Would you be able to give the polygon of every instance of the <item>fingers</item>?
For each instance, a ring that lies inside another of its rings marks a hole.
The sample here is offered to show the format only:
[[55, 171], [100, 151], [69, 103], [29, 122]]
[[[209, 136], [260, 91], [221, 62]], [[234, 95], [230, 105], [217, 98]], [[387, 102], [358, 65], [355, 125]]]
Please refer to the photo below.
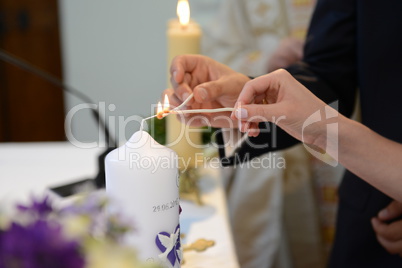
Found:
[[196, 68], [198, 60], [199, 60], [200, 56], [194, 55], [180, 55], [175, 57], [172, 61], [170, 69], [170, 73], [174, 81], [179, 84], [183, 82], [185, 74], [186, 73], [190, 73]]
[[[192, 92], [192, 90], [187, 82], [185, 81], [179, 84], [174, 81], [173, 82], [173, 78], [171, 78], [171, 82], [172, 86], [174, 89], [176, 97], [183, 102], [183, 101], [187, 99], [188, 97]], [[193, 102], [193, 100], [192, 99], [189, 103], [190, 106]]]
[[[232, 118], [244, 121], [259, 122], [266, 122], [272, 120], [272, 117], [277, 117], [284, 114], [285, 106], [279, 98], [279, 91], [290, 78], [293, 79], [287, 71], [283, 70], [278, 70], [250, 81], [244, 87], [238, 98], [235, 112], [232, 114]], [[264, 99], [269, 103], [268, 105], [254, 104], [255, 100], [260, 100]]]
[[222, 95], [223, 87], [224, 85], [222, 81], [218, 80], [217, 81], [213, 81], [201, 84], [197, 86], [194, 90], [194, 97], [195, 101], [201, 103], [206, 102], [210, 102], [215, 100]]
[[378, 217], [381, 221], [388, 221], [399, 217], [402, 216], [402, 203], [395, 201], [393, 201], [385, 208], [379, 212]]
[[[195, 69], [200, 60], [200, 56], [194, 55], [181, 55], [175, 57], [172, 62], [170, 69], [171, 76], [170, 81], [175, 91], [176, 96], [183, 102], [192, 92], [191, 86], [193, 82], [192, 79], [192, 73]], [[189, 106], [195, 101], [191, 100], [190, 99]]]
[[402, 257], [402, 221], [398, 221], [390, 224], [383, 223], [377, 218], [372, 218], [372, 225], [376, 233], [377, 239], [382, 246], [391, 254], [398, 254]]
[[[285, 113], [286, 103], [282, 103], [278, 102], [279, 91], [285, 80], [285, 83], [291, 76], [286, 70], [278, 70], [267, 75], [262, 76], [246, 83], [242, 91], [239, 96], [235, 109], [231, 116], [232, 119], [241, 121], [239, 128], [241, 132], [247, 132], [249, 136], [257, 137], [260, 132], [257, 122], [274, 122], [276, 117], [277, 118]], [[262, 102], [263, 99], [270, 104], [254, 104]]]
[[377, 236], [377, 238], [380, 244], [391, 254], [397, 254], [402, 257], [402, 241], [393, 242], [387, 241], [387, 240]]
[[242, 121], [253, 122], [271, 122], [275, 121], [275, 118], [280, 116], [282, 112], [283, 114], [282, 104], [269, 104], [265, 105], [259, 104], [252, 104], [248, 105], [241, 105], [241, 107], [236, 109], [234, 113], [235, 118]]
[[[252, 103], [255, 98], [261, 96], [261, 95], [266, 96], [277, 96], [281, 86], [283, 82], [289, 79], [290, 75], [286, 70], [281, 69], [271, 73], [257, 78], [246, 83], [243, 89], [238, 98], [238, 102], [242, 104], [248, 104]], [[274, 97], [274, 102], [276, 100]]]
[[257, 126], [257, 128], [255, 128], [248, 130], [247, 135], [250, 137], [256, 137], [260, 134], [260, 130]]
[[183, 81], [186, 68], [188, 66], [186, 57], [184, 56], [175, 56], [177, 57], [173, 58], [170, 68], [170, 73], [173, 81], [171, 82], [174, 82], [178, 84], [182, 82]]
[[396, 241], [402, 240], [402, 220], [397, 221], [390, 223], [389, 224], [381, 221], [377, 218], [373, 218], [372, 221], [372, 225], [377, 235], [378, 236], [383, 238], [389, 241], [395, 242]]
[[377, 238], [379, 242], [386, 250], [392, 254], [398, 254], [402, 256], [402, 220], [395, 221], [390, 223], [386, 222], [402, 216], [402, 204], [396, 201], [392, 201], [386, 208], [379, 212], [378, 218], [372, 218], [372, 224], [373, 228], [376, 233]]
[[244, 122], [238, 121], [242, 124], [239, 126], [239, 130], [244, 133], [246, 132], [248, 136], [252, 137], [256, 137], [260, 134], [260, 130], [258, 124], [254, 122]]
[[266, 105], [256, 104], [250, 105], [243, 105], [235, 110], [234, 114], [234, 118], [239, 119], [239, 130], [242, 132], [247, 132], [248, 136], [252, 137], [256, 137], [260, 134], [260, 130], [258, 124], [260, 122], [275, 122], [275, 118], [276, 118], [279, 111], [281, 111], [280, 106], [282, 105], [276, 104], [270, 104]]

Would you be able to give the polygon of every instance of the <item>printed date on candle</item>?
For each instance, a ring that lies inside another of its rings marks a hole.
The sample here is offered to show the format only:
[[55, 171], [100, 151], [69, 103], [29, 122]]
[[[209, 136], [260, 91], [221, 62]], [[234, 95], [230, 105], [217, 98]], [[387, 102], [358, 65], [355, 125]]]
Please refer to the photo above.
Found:
[[160, 212], [169, 210], [175, 207], [179, 206], [180, 202], [179, 198], [176, 199], [171, 201], [164, 204], [159, 205], [155, 206], [153, 206], [153, 212]]

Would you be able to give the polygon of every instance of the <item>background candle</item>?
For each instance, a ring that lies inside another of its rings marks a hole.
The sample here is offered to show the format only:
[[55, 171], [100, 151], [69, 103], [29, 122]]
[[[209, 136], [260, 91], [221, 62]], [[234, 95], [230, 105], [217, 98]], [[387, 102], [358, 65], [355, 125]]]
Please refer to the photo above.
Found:
[[[177, 155], [174, 151], [159, 144], [147, 133], [143, 131], [137, 131], [126, 144], [114, 150], [108, 154], [105, 161], [106, 167], [106, 190], [108, 195], [112, 201], [112, 210], [116, 210], [135, 224], [135, 232], [126, 237], [127, 242], [130, 246], [134, 246], [138, 253], [141, 260], [146, 261], [153, 260], [158, 263], [161, 251], [157, 246], [155, 241], [157, 236], [160, 232], [174, 233], [179, 223], [179, 201], [178, 180]], [[176, 261], [175, 267], [180, 267]]]
[[[171, 62], [175, 56], [185, 54], [200, 54], [200, 45], [202, 33], [200, 26], [194, 21], [190, 20], [190, 12], [187, 0], [180, 0], [178, 3], [178, 13], [179, 19], [173, 19], [168, 22], [167, 38], [168, 50], [168, 72], [169, 72]], [[168, 145], [185, 161], [189, 161], [190, 166], [193, 167], [196, 160], [195, 158], [196, 154], [201, 152], [201, 149], [195, 148], [192, 144], [200, 145], [202, 142], [202, 137], [201, 132], [194, 132], [194, 129], [183, 125], [181, 123], [176, 116], [169, 116], [166, 118], [167, 124], [167, 133], [166, 140]], [[180, 160], [179, 164], [181, 168], [183, 168], [183, 164]], [[168, 88], [172, 86], [171, 85], [168, 79]], [[168, 73], [168, 77], [170, 77], [170, 73]]]

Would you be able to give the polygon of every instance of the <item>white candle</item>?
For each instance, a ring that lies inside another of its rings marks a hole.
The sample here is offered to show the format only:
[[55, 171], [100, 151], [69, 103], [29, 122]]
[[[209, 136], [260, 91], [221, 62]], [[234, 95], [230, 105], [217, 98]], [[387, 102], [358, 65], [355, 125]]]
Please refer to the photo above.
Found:
[[138, 252], [140, 260], [161, 263], [166, 267], [181, 267], [177, 259], [181, 259], [179, 247], [179, 233], [177, 228], [179, 224], [179, 189], [177, 161], [177, 155], [174, 151], [159, 144], [147, 133], [143, 131], [137, 131], [126, 144], [114, 150], [107, 155], [105, 162], [107, 195], [113, 200], [111, 210], [116, 210], [135, 224], [135, 232], [126, 237], [127, 244], [134, 247]]

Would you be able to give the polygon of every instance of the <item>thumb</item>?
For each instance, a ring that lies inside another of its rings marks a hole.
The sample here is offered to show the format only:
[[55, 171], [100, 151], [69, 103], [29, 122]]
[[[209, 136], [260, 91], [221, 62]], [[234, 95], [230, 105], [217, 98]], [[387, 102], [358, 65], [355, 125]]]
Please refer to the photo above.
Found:
[[215, 100], [224, 94], [224, 87], [225, 85], [223, 81], [219, 80], [214, 80], [216, 81], [211, 81], [209, 82], [203, 83], [194, 88], [193, 93], [194, 91], [194, 98], [196, 102], [201, 103], [206, 102], [210, 102]]
[[281, 104], [277, 103], [272, 104], [251, 104], [238, 106], [234, 113], [234, 119], [251, 122], [271, 122], [275, 121], [275, 119], [279, 114], [281, 110], [280, 108]]
[[392, 220], [402, 215], [402, 203], [395, 201], [393, 201], [385, 208], [379, 212], [378, 217], [379, 219], [383, 221], [387, 221]]

